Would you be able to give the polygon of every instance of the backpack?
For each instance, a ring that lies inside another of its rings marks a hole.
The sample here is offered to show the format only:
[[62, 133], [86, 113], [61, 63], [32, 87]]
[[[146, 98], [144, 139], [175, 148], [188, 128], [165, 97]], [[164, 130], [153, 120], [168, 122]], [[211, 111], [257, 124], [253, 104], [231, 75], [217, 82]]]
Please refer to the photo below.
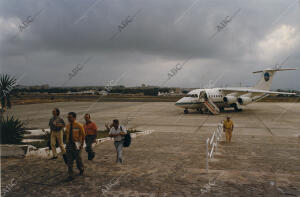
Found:
[[[129, 147], [131, 143], [131, 136], [129, 132], [128, 131], [124, 138], [123, 146], [125, 147]], [[122, 126], [121, 129], [122, 130], [123, 130]]]

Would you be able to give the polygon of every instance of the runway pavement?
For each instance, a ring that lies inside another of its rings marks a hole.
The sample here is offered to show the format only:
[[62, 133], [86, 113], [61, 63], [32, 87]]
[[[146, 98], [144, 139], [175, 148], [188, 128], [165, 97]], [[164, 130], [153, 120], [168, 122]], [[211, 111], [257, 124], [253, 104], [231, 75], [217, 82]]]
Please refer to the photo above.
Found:
[[[6, 188], [12, 181], [15, 183], [10, 191], [4, 195], [9, 196], [300, 196], [300, 103], [256, 103], [248, 106], [241, 112], [222, 113], [216, 116], [194, 112], [187, 114], [183, 114], [183, 110], [175, 107], [173, 103], [112, 102], [110, 103], [96, 103], [89, 112], [100, 128], [104, 128], [104, 123], [116, 118], [123, 120], [129, 119], [128, 127], [132, 127], [142, 130], [156, 130], [152, 134], [135, 138], [130, 148], [124, 149], [124, 157], [125, 161], [123, 165], [115, 164], [115, 150], [111, 141], [100, 144], [95, 147], [96, 155], [94, 161], [87, 161], [87, 154], [83, 152], [84, 162], [86, 168], [84, 176], [77, 176], [73, 182], [66, 182], [66, 167], [61, 158], [55, 161], [36, 158], [16, 159], [1, 159], [1, 187]], [[47, 128], [49, 118], [53, 107], [59, 107], [62, 112], [62, 117], [66, 119], [66, 112], [73, 111], [80, 113], [79, 120], [83, 121], [82, 116], [87, 108], [93, 103], [90, 102], [36, 104], [15, 106], [9, 113], [28, 121], [27, 127], [34, 128]], [[235, 127], [231, 145], [222, 141], [217, 151], [209, 164], [209, 174], [205, 169], [205, 139], [211, 136], [217, 125], [224, 119], [228, 113], [234, 122]]]

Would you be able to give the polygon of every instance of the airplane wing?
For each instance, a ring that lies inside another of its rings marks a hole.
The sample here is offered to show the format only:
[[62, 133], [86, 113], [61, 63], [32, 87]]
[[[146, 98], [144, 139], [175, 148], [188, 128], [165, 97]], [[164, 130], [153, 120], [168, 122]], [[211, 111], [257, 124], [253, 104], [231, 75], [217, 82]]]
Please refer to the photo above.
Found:
[[261, 70], [253, 72], [254, 73], [261, 73], [267, 71], [280, 71], [293, 70], [297, 70], [297, 68], [274, 68], [276, 69], [271, 69]]
[[223, 91], [225, 94], [236, 93], [239, 95], [245, 94], [247, 93], [260, 94], [265, 93], [263, 94], [276, 95], [280, 95], [278, 94], [287, 95], [295, 95], [296, 93], [281, 92], [273, 91], [269, 91], [256, 89], [246, 88], [219, 88], [219, 91]]

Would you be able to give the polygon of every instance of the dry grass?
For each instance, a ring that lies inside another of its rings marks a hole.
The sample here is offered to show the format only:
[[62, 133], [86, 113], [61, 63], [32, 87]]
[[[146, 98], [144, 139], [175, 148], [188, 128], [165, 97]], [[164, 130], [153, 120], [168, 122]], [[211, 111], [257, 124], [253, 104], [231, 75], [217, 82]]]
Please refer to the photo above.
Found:
[[[150, 96], [128, 95], [109, 95], [105, 96], [95, 95], [75, 95], [57, 94], [45, 95], [35, 94], [30, 95], [23, 95], [22, 98], [13, 98], [11, 102], [15, 105], [24, 104], [51, 103], [56, 102], [70, 102], [74, 101], [83, 102], [95, 101], [102, 102], [175, 102], [184, 96]], [[300, 102], [300, 97], [267, 97], [258, 102]]]

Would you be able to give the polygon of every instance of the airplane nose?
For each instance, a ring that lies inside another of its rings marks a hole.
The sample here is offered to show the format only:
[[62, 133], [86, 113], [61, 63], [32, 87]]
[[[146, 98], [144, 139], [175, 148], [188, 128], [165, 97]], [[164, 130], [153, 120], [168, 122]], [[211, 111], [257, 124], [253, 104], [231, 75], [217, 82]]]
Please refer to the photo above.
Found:
[[183, 98], [179, 99], [175, 104], [176, 105], [180, 105], [181, 102], [182, 104]]

